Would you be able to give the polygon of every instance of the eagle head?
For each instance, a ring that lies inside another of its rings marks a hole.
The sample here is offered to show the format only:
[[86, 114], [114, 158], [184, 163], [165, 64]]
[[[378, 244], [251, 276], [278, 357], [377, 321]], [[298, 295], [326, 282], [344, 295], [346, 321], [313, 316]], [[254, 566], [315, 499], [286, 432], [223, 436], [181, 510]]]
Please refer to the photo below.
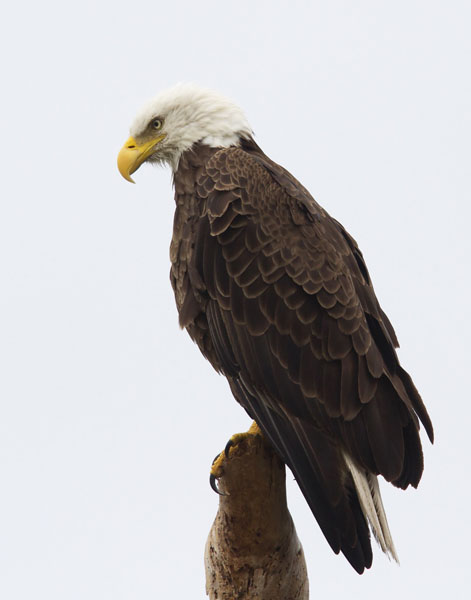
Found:
[[118, 154], [118, 168], [121, 174], [126, 180], [133, 182], [131, 176], [144, 162], [167, 163], [176, 171], [181, 154], [199, 142], [214, 147], [226, 147], [239, 144], [240, 138], [248, 138], [253, 134], [244, 113], [236, 104], [215, 92], [190, 84], [179, 84], [162, 92], [152, 99], [139, 111], [130, 128], [131, 135]]

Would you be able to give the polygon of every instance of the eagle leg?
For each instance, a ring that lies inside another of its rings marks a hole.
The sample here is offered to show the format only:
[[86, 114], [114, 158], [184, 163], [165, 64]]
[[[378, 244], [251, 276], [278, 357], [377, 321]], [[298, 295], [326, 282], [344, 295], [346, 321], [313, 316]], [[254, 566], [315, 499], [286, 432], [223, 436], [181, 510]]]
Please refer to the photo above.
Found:
[[244, 440], [248, 436], [254, 435], [258, 435], [263, 436], [262, 432], [254, 420], [252, 424], [247, 432], [235, 434], [230, 438], [225, 447], [224, 452], [225, 457], [227, 458], [229, 457], [231, 448], [235, 447]]
[[234, 434], [227, 443], [223, 451], [214, 459], [210, 472], [210, 477], [209, 479], [211, 488], [220, 495], [229, 495], [228, 492], [221, 492], [217, 484], [218, 480], [224, 475], [224, 466], [226, 462], [236, 450], [237, 446], [244, 446], [251, 439], [255, 436], [263, 436], [262, 432], [255, 421], [254, 421], [251, 426], [246, 432]]

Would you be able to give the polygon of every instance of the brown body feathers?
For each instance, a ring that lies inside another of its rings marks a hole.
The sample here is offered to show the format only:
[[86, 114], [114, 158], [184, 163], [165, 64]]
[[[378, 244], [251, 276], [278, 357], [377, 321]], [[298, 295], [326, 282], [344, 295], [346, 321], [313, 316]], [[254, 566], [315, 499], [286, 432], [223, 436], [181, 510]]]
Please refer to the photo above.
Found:
[[417, 486], [424, 468], [419, 432], [420, 419], [432, 441], [433, 429], [424, 405], [409, 375], [400, 367], [395, 349], [398, 345], [394, 330], [378, 303], [361, 253], [352, 237], [318, 205], [305, 188], [288, 173], [265, 156], [252, 139], [241, 141], [241, 147], [213, 148], [199, 144], [183, 154], [174, 178], [177, 204], [171, 250], [171, 279], [182, 325], [217, 371], [226, 375], [234, 396], [259, 426], [292, 471], [333, 551], [342, 551], [357, 571], [370, 567], [372, 558], [368, 526], [343, 455], [347, 453], [365, 474], [381, 475], [397, 487]]

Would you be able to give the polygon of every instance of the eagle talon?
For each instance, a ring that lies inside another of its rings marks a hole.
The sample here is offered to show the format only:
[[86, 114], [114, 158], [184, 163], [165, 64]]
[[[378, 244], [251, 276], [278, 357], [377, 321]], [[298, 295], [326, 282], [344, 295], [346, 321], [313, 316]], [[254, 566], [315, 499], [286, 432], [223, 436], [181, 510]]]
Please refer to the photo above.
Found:
[[235, 443], [231, 437], [227, 443], [224, 449], [224, 453], [226, 458], [230, 457], [229, 456], [230, 448], [234, 446], [235, 444]]
[[214, 492], [220, 495], [222, 495], [222, 494], [218, 488], [217, 485], [217, 479], [211, 472], [209, 480], [210, 484], [211, 487]]
[[230, 494], [221, 491], [218, 487], [217, 482], [222, 476], [224, 472], [223, 464], [226, 457], [225, 456], [223, 451], [217, 455], [212, 462], [209, 481], [212, 489], [214, 491], [219, 495], [225, 496]]
[[220, 453], [216, 455], [212, 462], [212, 467], [215, 464], [218, 459], [220, 455]]
[[210, 485], [214, 492], [221, 496], [229, 496], [230, 494], [226, 492], [221, 492], [218, 487], [217, 484], [218, 479], [212, 472], [210, 475], [209, 482], [210, 480]]
[[222, 492], [218, 487], [217, 482], [224, 474], [224, 470], [225, 462], [230, 459], [231, 453], [231, 448], [235, 449], [238, 445], [249, 437], [252, 436], [262, 435], [260, 430], [254, 422], [247, 432], [234, 434], [227, 443], [223, 451], [216, 456], [212, 462], [212, 466], [210, 472], [210, 476], [209, 480], [211, 488], [219, 495], [224, 496], [230, 496], [229, 492]]

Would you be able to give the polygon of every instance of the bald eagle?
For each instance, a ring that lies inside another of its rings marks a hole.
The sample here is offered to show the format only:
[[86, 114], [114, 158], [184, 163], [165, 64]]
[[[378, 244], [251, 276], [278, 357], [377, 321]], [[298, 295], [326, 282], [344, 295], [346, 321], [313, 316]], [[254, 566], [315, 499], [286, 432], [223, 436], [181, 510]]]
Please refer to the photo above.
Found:
[[126, 180], [145, 162], [169, 164], [173, 171], [176, 207], [170, 252], [171, 276], [181, 327], [185, 328], [214, 368], [226, 377], [235, 398], [251, 416], [294, 475], [324, 535], [335, 553], [342, 552], [358, 573], [371, 566], [370, 528], [384, 552], [397, 560], [379, 490], [378, 474], [399, 488], [417, 487], [423, 471], [423, 456], [419, 434], [419, 419], [433, 442], [433, 427], [421, 398], [408, 373], [401, 367], [395, 349], [399, 346], [393, 327], [378, 303], [365, 262], [355, 240], [313, 198], [291, 174], [267, 157], [254, 140], [251, 128], [240, 108], [219, 94], [188, 84], [181, 84], [159, 94], [139, 112], [131, 127], [131, 134], [118, 155], [118, 169]]

